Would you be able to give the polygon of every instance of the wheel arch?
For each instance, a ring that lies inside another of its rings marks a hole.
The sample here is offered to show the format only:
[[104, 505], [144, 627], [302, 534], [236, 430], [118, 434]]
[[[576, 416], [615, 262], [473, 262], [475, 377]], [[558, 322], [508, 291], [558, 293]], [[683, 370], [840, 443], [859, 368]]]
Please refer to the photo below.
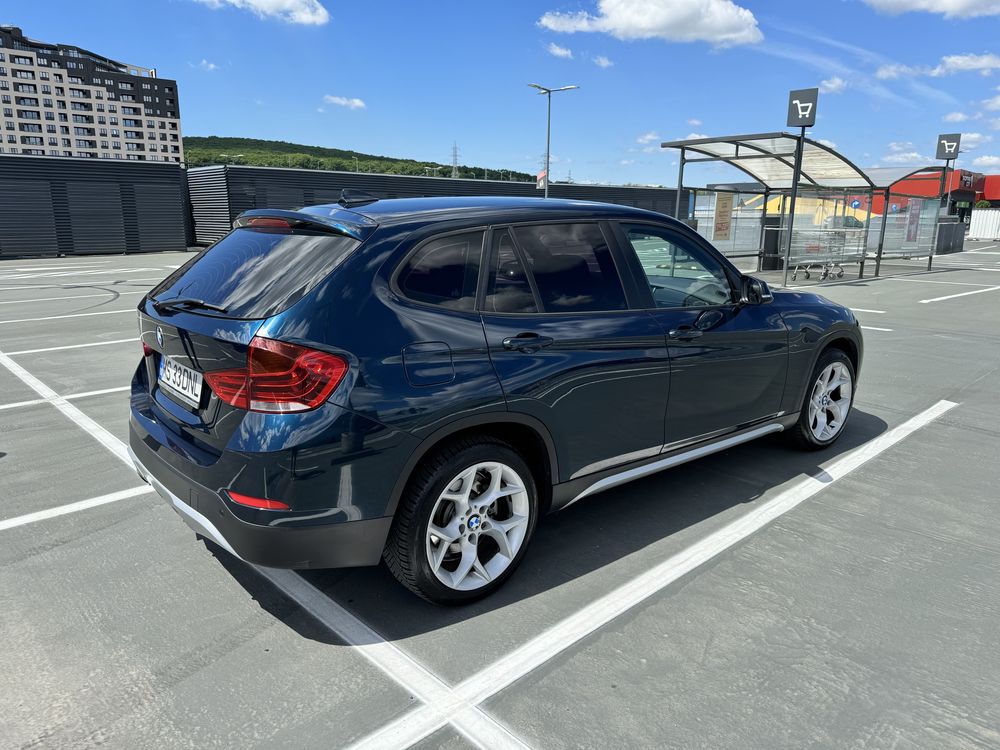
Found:
[[432, 433], [423, 440], [407, 460], [394, 485], [386, 510], [386, 516], [394, 516], [404, 492], [421, 460], [436, 449], [456, 439], [473, 434], [491, 436], [508, 443], [522, 455], [532, 470], [538, 488], [542, 514], [546, 513], [551, 505], [552, 487], [558, 477], [558, 461], [553, 440], [547, 428], [538, 420], [527, 415], [507, 412], [497, 412], [478, 415], [454, 421]]

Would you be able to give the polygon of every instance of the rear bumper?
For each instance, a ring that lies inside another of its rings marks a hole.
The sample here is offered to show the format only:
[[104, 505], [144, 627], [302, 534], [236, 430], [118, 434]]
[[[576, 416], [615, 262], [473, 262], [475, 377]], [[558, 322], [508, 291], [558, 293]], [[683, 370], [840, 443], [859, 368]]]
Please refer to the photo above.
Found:
[[304, 569], [366, 566], [378, 564], [393, 519], [388, 517], [309, 526], [276, 527], [251, 524], [236, 517], [217, 494], [181, 476], [141, 441], [135, 441], [134, 436], [128, 451], [140, 477], [161, 495], [194, 531], [245, 562], [271, 567]]

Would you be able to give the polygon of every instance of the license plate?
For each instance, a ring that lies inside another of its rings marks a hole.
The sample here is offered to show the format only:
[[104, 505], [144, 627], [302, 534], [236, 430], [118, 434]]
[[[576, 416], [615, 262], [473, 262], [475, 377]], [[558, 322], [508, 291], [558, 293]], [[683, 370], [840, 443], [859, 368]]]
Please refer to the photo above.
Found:
[[177, 362], [166, 356], [162, 356], [160, 361], [159, 376], [159, 385], [165, 388], [167, 392], [188, 404], [197, 407], [200, 403], [203, 377], [200, 373]]

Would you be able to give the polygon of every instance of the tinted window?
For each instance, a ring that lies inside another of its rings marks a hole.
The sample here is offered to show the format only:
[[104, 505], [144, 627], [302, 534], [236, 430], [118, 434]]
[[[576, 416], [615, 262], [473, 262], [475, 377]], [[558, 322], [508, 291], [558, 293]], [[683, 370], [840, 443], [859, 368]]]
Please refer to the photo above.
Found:
[[598, 225], [589, 223], [526, 226], [514, 228], [516, 241], [526, 258], [545, 312], [601, 311], [620, 310], [627, 307], [624, 291], [609, 248]]
[[173, 297], [195, 298], [226, 309], [226, 318], [264, 318], [277, 314], [290, 307], [307, 294], [338, 265], [360, 243], [355, 239], [338, 235], [292, 233], [286, 230], [240, 228], [235, 230], [167, 278], [150, 293], [152, 297], [166, 300]]
[[504, 313], [524, 313], [537, 312], [537, 305], [520, 255], [517, 251], [507, 230], [493, 232], [493, 265], [490, 275], [490, 280], [485, 300], [485, 310]]
[[413, 300], [457, 310], [474, 310], [483, 238], [483, 232], [475, 232], [467, 234], [453, 235], [429, 241], [408, 259], [400, 271], [397, 282], [404, 295]]
[[709, 306], [727, 304], [733, 302], [730, 282], [720, 262], [693, 242], [663, 229], [624, 225], [623, 229], [636, 253], [651, 289], [656, 306], [664, 308]]

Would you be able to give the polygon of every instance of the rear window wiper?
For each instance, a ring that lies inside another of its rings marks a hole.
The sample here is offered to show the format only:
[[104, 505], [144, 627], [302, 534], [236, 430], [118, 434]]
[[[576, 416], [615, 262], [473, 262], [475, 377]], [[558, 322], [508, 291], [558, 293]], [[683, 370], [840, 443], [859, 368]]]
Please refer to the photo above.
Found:
[[206, 302], [200, 299], [183, 297], [176, 297], [165, 300], [152, 300], [153, 307], [159, 312], [180, 307], [192, 309], [202, 309], [216, 311], [224, 314], [228, 311], [226, 308]]

